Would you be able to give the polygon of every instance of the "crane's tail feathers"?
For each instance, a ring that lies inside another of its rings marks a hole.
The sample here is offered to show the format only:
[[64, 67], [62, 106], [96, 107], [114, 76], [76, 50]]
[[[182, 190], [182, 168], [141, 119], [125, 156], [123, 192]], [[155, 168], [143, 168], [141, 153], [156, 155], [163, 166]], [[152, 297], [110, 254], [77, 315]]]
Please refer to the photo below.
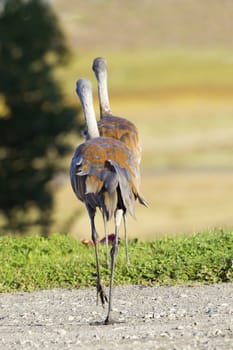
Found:
[[[125, 207], [129, 212], [131, 216], [135, 217], [134, 205], [135, 201], [134, 199], [134, 195], [130, 186], [130, 182], [131, 178], [129, 173], [127, 169], [123, 168], [116, 162], [111, 160], [107, 160], [105, 163], [106, 167], [110, 167], [110, 168], [114, 169], [115, 178], [114, 175], [112, 175], [115, 181], [117, 181], [117, 184], [119, 184], [120, 193], [123, 203]], [[113, 184], [116, 185], [116, 182]]]
[[149, 206], [148, 202], [145, 200], [141, 194], [138, 194], [137, 198], [138, 198], [139, 203], [147, 207]]

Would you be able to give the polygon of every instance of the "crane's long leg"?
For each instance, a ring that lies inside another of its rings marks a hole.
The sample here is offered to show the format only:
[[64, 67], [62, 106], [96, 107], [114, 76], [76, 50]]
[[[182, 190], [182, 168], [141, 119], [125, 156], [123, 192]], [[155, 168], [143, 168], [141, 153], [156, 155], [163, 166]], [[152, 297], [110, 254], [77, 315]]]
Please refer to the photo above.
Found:
[[108, 246], [108, 228], [106, 216], [103, 212], [104, 229], [105, 234], [105, 238], [106, 254], [106, 267], [109, 268], [109, 260], [108, 249], [109, 251]]
[[108, 311], [107, 316], [104, 323], [107, 324], [111, 323], [112, 321], [111, 317], [112, 305], [112, 293], [114, 277], [114, 272], [116, 259], [118, 251], [119, 233], [119, 229], [123, 213], [123, 210], [121, 209], [117, 209], [115, 213], [115, 218], [114, 216], [115, 224], [115, 240], [113, 246], [111, 250], [111, 272], [110, 277], [109, 294], [109, 298]]
[[100, 265], [99, 261], [98, 244], [98, 235], [95, 226], [94, 219], [96, 210], [91, 207], [87, 206], [88, 211], [91, 223], [92, 239], [94, 243], [95, 251], [96, 262], [97, 278], [97, 286], [96, 284], [97, 292], [97, 304], [98, 302], [99, 296], [102, 304], [102, 306], [104, 306], [105, 302], [108, 302], [108, 300], [101, 282]]
[[126, 259], [127, 265], [130, 265], [130, 263], [128, 251], [128, 237], [127, 222], [127, 214], [126, 211], [123, 215], [124, 227], [125, 239], [126, 255]]

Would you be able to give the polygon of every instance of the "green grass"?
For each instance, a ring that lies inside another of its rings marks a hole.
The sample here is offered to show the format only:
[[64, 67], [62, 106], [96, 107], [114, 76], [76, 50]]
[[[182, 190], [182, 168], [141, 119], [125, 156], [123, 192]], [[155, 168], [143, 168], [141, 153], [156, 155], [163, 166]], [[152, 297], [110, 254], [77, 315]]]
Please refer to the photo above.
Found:
[[[208, 283], [233, 282], [233, 231], [216, 230], [197, 234], [190, 236], [182, 236], [170, 238], [165, 238], [151, 242], [144, 242], [131, 240], [129, 250], [131, 261], [130, 267], [125, 265], [125, 257], [124, 242], [121, 243], [116, 267], [115, 284], [137, 284], [150, 285], [203, 282]], [[10, 292], [19, 290], [30, 291], [41, 289], [58, 288], [62, 287], [73, 288], [88, 286], [94, 286], [96, 278], [95, 271], [94, 248], [89, 246], [84, 246], [69, 236], [62, 234], [54, 234], [47, 238], [36, 236], [19, 237], [5, 236], [0, 237], [0, 292]], [[109, 272], [104, 266], [104, 247], [101, 246], [101, 258], [102, 272], [104, 283], [108, 284]]]

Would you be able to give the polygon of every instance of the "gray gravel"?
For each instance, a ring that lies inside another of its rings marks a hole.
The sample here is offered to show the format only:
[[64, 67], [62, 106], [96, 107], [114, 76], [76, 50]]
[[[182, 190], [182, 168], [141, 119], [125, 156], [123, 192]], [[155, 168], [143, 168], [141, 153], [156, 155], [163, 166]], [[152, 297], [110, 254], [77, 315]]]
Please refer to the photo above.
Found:
[[95, 288], [74, 290], [58, 290], [41, 291], [30, 293], [5, 293], [0, 295], [1, 300], [0, 311], [0, 349], [25, 349], [60, 349], [100, 350], [107, 349], [132, 349], [136, 350], [165, 349], [233, 349], [233, 284], [221, 284], [209, 286], [205, 285], [193, 287], [184, 286], [162, 287], [121, 286], [114, 289], [114, 317], [118, 322], [113, 325], [105, 326], [97, 322], [103, 321], [107, 310], [96, 304]]

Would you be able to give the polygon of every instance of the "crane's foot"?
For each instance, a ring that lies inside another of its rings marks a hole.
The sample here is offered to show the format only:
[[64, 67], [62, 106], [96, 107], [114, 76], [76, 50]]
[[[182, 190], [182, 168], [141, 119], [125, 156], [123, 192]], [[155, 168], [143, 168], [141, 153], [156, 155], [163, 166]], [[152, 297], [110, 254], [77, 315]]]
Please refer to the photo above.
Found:
[[107, 316], [103, 323], [103, 325], [107, 325], [120, 324], [125, 323], [125, 321], [123, 320], [116, 320], [112, 319], [112, 317]]
[[104, 308], [105, 303], [108, 303], [108, 298], [101, 283], [99, 282], [97, 282], [97, 305], [98, 303], [99, 297], [101, 302], [101, 303]]
[[112, 325], [117, 324], [121, 324], [127, 322], [124, 320], [113, 320], [112, 318], [108, 317], [103, 321], [99, 321], [91, 322], [90, 325], [99, 326]]
[[113, 318], [111, 318], [108, 316], [107, 316], [104, 322], [104, 325], [109, 325], [114, 323], [115, 322], [111, 319]]

